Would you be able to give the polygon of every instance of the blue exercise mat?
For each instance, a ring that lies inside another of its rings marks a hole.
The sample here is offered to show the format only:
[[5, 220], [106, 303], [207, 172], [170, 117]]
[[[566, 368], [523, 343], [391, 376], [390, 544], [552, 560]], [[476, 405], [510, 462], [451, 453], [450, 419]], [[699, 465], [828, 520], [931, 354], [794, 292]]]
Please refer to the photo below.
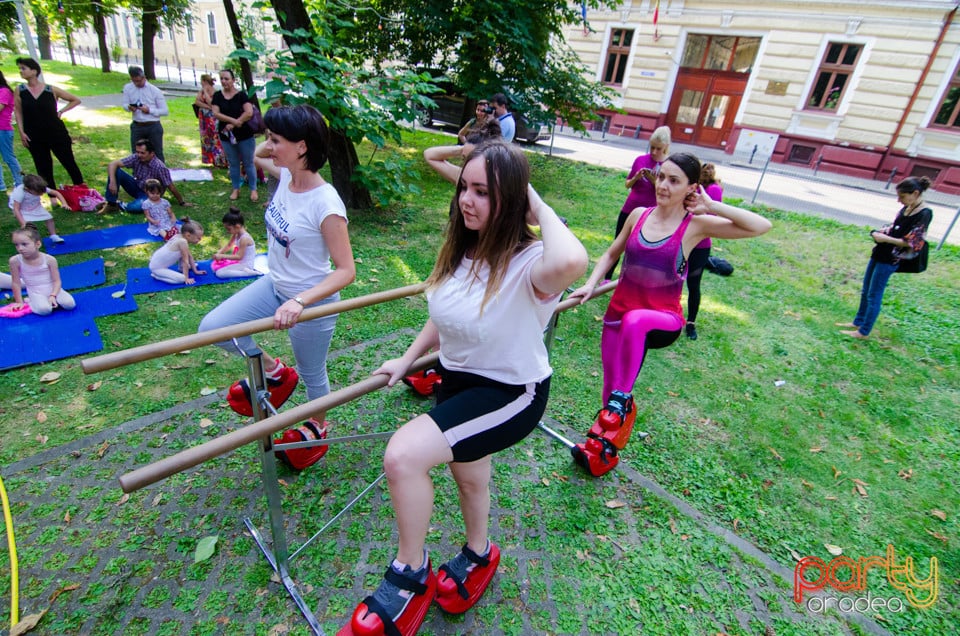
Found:
[[151, 235], [147, 232], [147, 222], [104, 228], [64, 236], [64, 242], [57, 244], [50, 242], [49, 238], [44, 238], [43, 242], [46, 252], [54, 256], [97, 249], [116, 248], [152, 242], [160, 242], [162, 238]]
[[95, 317], [99, 317], [136, 311], [138, 306], [133, 295], [128, 292], [114, 298], [113, 293], [125, 291], [125, 286], [121, 284], [74, 293], [73, 296], [76, 302], [76, 308], [70, 313], [78, 313]]
[[0, 318], [0, 371], [94, 352], [102, 350], [103, 343], [93, 316], [77, 310], [57, 310], [49, 316], [37, 316], [32, 314], [15, 319]]
[[[191, 287], [185, 284], [172, 284], [155, 279], [151, 276], [149, 268], [130, 268], [126, 274], [127, 279], [126, 288], [127, 294], [139, 294], [161, 292]], [[198, 262], [198, 268], [207, 272], [204, 276], [193, 276], [196, 282], [193, 286], [211, 284], [218, 284], [239, 281], [248, 281], [258, 277], [254, 276], [238, 278], [218, 278], [210, 267], [211, 260]], [[255, 266], [259, 271], [266, 272], [267, 258], [265, 254], [256, 256]], [[170, 270], [180, 272], [179, 266], [172, 266]]]
[[[70, 290], [96, 286], [104, 283], [106, 279], [105, 274], [105, 266], [103, 258], [97, 258], [71, 265], [62, 266], [59, 268], [61, 277], [61, 285], [63, 289]], [[12, 299], [12, 292], [4, 289], [0, 294], [1, 299]]]

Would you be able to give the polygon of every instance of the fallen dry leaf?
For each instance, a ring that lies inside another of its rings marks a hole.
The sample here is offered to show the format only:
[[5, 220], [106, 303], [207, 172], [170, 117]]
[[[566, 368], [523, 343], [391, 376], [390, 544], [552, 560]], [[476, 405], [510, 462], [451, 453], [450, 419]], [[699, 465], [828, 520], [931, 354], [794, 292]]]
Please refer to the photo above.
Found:
[[168, 306], [177, 306], [181, 305], [181, 302], [179, 301], [170, 301], [172, 302], [168, 303]]
[[842, 471], [841, 471], [834, 466], [832, 466], [833, 473], [834, 475], [834, 479], [837, 479], [842, 473]]
[[98, 380], [99, 381], [93, 382], [95, 383], [90, 384], [86, 387], [88, 391], [95, 391], [99, 389], [102, 385], [103, 382]]
[[98, 448], [97, 451], [97, 455], [98, 459], [102, 458], [110, 446], [109, 442], [104, 441]]
[[105, 261], [104, 264], [107, 267], [115, 267], [117, 263], [113, 261]]
[[128, 493], [124, 493], [121, 497], [116, 504], [116, 506], [119, 506], [125, 504], [129, 499], [130, 495]]
[[204, 362], [205, 364], [210, 365], [216, 364], [216, 360], [212, 359], [208, 359], [204, 360]]
[[38, 434], [35, 439], [38, 442], [42, 445], [46, 443], [49, 439], [50, 438], [46, 435], [42, 434]]
[[40, 382], [45, 383], [52, 383], [57, 381], [61, 376], [61, 374], [57, 372], [49, 372], [40, 377]]
[[788, 548], [788, 550], [791, 556], [795, 561], [799, 562], [803, 560], [803, 556], [802, 558], [794, 549], [790, 548]]
[[948, 541], [948, 538], [944, 535], [940, 533], [926, 529], [926, 532], [935, 538], [945, 543]]
[[809, 449], [809, 452], [813, 453], [817, 453], [822, 452], [822, 448], [820, 447], [814, 447]]
[[151, 505], [155, 507], [161, 503], [162, 503], [163, 498], [163, 494], [162, 493], [158, 493], [154, 498]]
[[669, 523], [672, 534], [677, 534], [678, 532], [675, 520], [671, 517], [669, 517]]
[[913, 472], [912, 468], [905, 470], [901, 469], [898, 473], [899, 477], [905, 480], [909, 480], [913, 476]]
[[203, 387], [200, 391], [200, 395], [203, 396], [207, 396], [216, 393], [217, 390], [215, 388], [207, 387]]
[[740, 524], [741, 523], [739, 519], [737, 518], [733, 520], [733, 526], [734, 532], [737, 532]]
[[769, 447], [770, 451], [777, 460], [782, 462], [784, 459], [773, 447]]
[[10, 636], [21, 636], [33, 630], [47, 612], [47, 609], [37, 614], [32, 614], [22, 617], [20, 621], [10, 629]]
[[553, 477], [565, 483], [570, 479], [567, 476], [558, 474], [555, 470], [551, 474]]
[[930, 515], [935, 517], [941, 520], [942, 521], [946, 521], [946, 513], [943, 511], [936, 509], [935, 509], [930, 512]]
[[281, 623], [274, 626], [268, 631], [268, 636], [282, 636], [289, 632], [289, 627], [285, 624]]
[[833, 496], [825, 496], [824, 499], [827, 500], [832, 501], [836, 501], [837, 499], [837, 497]]
[[45, 423], [46, 422], [48, 418], [44, 411], [39, 411], [36, 416], [36, 421], [41, 424]]
[[610, 509], [618, 509], [627, 506], [625, 502], [618, 500], [609, 500], [605, 502], [605, 506]]
[[829, 554], [833, 556], [839, 556], [843, 554], [843, 549], [839, 546], [833, 544], [829, 544], [825, 543], [824, 546]]
[[814, 485], [804, 479], [801, 479], [801, 482], [802, 486], [810, 490], [814, 489]]
[[851, 481], [853, 481], [854, 485], [854, 491], [862, 497], [868, 497], [868, 494], [865, 488], [866, 484], [859, 480], [855, 479]]
[[70, 511], [66, 511], [64, 517], [64, 523], [70, 524], [72, 518], [69, 512]]
[[671, 397], [680, 397], [680, 394], [672, 391], [667, 391], [667, 394]]
[[202, 428], [206, 428], [210, 426], [214, 425], [214, 422], [208, 418], [202, 418], [199, 422], [199, 426]]
[[279, 486], [280, 485], [286, 487], [290, 485], [283, 479], [278, 479]]

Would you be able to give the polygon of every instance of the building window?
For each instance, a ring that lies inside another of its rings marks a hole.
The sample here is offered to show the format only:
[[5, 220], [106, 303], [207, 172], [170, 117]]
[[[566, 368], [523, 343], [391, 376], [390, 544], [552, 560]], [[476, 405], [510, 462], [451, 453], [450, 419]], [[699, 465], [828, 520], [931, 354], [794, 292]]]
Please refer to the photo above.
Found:
[[209, 45], [218, 45], [217, 35], [215, 15], [211, 12], [207, 14], [207, 22]]
[[133, 44], [131, 36], [131, 30], [130, 32], [129, 22], [126, 16], [124, 16], [123, 20], [125, 36], [126, 43], [128, 48], [132, 48]]
[[744, 37], [691, 34], [687, 39], [681, 64], [682, 67], [700, 70], [721, 71], [728, 71], [740, 73], [749, 73], [756, 57], [761, 39], [756, 37]]
[[170, 40], [173, 41], [175, 40], [174, 31], [173, 27], [171, 26], [169, 27], [168, 28], [168, 35]]
[[943, 96], [932, 125], [935, 126], [955, 129], [960, 128], [960, 117], [958, 117], [958, 111], [960, 111], [960, 66], [958, 66]]
[[117, 22], [116, 15], [111, 15], [111, 21], [114, 40], [119, 40], [119, 34]]
[[187, 41], [190, 43], [195, 43], [195, 35], [193, 27], [193, 20], [192, 16], [188, 13], [186, 17], [186, 27]]
[[164, 37], [162, 25], [158, 25], [158, 27], [156, 33], [156, 38], [161, 41], [164, 40]]
[[827, 47], [824, 57], [817, 71], [817, 78], [807, 101], [807, 108], [835, 112], [843, 96], [855, 69], [860, 53], [864, 47], [860, 44], [830, 43]]
[[617, 86], [622, 85], [629, 56], [634, 31], [630, 29], [612, 29], [607, 52], [607, 58], [603, 76], [603, 83]]

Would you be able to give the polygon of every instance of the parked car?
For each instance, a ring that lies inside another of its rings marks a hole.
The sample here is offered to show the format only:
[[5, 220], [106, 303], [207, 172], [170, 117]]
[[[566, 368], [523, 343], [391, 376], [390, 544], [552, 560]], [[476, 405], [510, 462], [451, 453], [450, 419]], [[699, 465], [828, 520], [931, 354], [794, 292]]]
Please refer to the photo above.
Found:
[[[441, 81], [436, 84], [443, 90], [430, 96], [437, 105], [435, 108], [425, 109], [419, 108], [418, 123], [426, 127], [434, 126], [445, 127], [458, 130], [475, 115], [472, 109], [468, 110], [466, 97], [459, 93], [452, 83]], [[550, 140], [550, 130], [547, 124], [538, 122], [531, 125], [522, 113], [513, 112], [516, 123], [516, 131], [514, 140], [532, 144], [540, 140]]]

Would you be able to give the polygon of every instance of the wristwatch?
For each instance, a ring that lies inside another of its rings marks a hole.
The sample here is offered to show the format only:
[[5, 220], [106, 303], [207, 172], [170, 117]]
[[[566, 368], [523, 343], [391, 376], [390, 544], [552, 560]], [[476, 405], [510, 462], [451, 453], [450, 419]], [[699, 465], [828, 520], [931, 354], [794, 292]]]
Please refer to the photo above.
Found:
[[303, 307], [305, 306], [305, 302], [301, 296], [298, 296], [294, 298], [295, 303], [296, 302]]

